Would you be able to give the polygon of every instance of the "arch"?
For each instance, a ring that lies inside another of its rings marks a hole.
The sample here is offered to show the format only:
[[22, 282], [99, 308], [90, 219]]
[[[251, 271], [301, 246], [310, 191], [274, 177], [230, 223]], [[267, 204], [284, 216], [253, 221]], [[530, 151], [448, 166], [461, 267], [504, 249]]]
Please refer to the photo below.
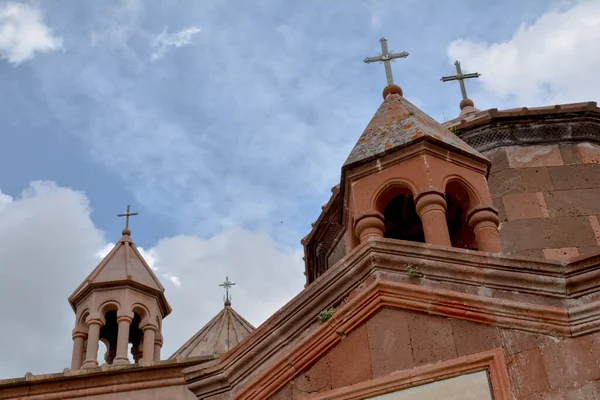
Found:
[[108, 300], [103, 303], [102, 303], [98, 309], [99, 311], [102, 315], [106, 315], [106, 313], [110, 311], [114, 311], [118, 312], [119, 311], [121, 307], [119, 302], [115, 300]]
[[371, 207], [382, 214], [390, 201], [395, 197], [401, 194], [405, 195], [409, 194], [414, 197], [417, 193], [415, 186], [409, 181], [401, 179], [395, 179], [384, 183], [373, 196], [373, 201]]
[[444, 191], [448, 193], [448, 188], [460, 187], [465, 191], [468, 196], [469, 202], [469, 209], [479, 204], [482, 202], [481, 197], [475, 187], [461, 176], [457, 175], [449, 175], [444, 179], [443, 184]]
[[445, 196], [447, 205], [446, 218], [451, 243], [453, 247], [477, 250], [477, 247], [473, 230], [469, 225], [467, 219], [467, 212], [479, 203], [479, 197], [473, 187], [463, 179], [459, 177], [451, 177], [445, 181]]
[[144, 305], [140, 303], [135, 303], [131, 306], [131, 310], [134, 314], [138, 314], [141, 320], [144, 323], [151, 320], [151, 314], [148, 308]]
[[414, 198], [416, 191], [409, 181], [395, 179], [382, 185], [373, 198], [373, 208], [384, 216], [384, 220], [385, 228], [384, 237], [388, 238], [418, 242], [425, 242], [422, 223], [416, 211]]
[[89, 308], [86, 308], [79, 316], [76, 321], [76, 329], [86, 332], [88, 331], [88, 327], [86, 322], [86, 318], [89, 316], [90, 312]]

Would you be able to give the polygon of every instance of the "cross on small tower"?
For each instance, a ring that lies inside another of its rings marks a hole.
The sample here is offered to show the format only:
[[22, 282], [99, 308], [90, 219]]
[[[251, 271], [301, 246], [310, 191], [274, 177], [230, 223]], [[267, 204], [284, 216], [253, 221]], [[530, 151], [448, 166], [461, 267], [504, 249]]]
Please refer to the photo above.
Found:
[[130, 204], [129, 206], [128, 204], [126, 213], [116, 215], [119, 217], [126, 217], [126, 225], [125, 229], [127, 230], [129, 225], [129, 217], [139, 215], [138, 211], [134, 213], [130, 212]]
[[406, 52], [396, 53], [389, 53], [387, 45], [387, 41], [385, 38], [381, 38], [380, 41], [382, 50], [382, 54], [378, 56], [374, 57], [366, 57], [364, 60], [365, 63], [379, 62], [383, 62], [384, 64], [387, 81], [388, 86], [392, 85], [394, 84], [392, 72], [391, 67], [391, 60], [398, 58], [405, 58], [410, 54]]
[[219, 286], [225, 288], [226, 292], [225, 301], [226, 306], [231, 304], [230, 301], [231, 299], [229, 294], [229, 290], [233, 285], [234, 287], [235, 283], [230, 281], [229, 280], [227, 275], [224, 283], [219, 284]]
[[477, 78], [482, 75], [478, 73], [471, 73], [463, 74], [461, 68], [459, 61], [455, 61], [455, 63], [457, 74], [455, 75], [443, 77], [440, 80], [443, 82], [457, 80], [459, 81], [463, 100], [465, 100], [469, 97], [467, 97], [466, 89], [464, 81], [470, 78]]

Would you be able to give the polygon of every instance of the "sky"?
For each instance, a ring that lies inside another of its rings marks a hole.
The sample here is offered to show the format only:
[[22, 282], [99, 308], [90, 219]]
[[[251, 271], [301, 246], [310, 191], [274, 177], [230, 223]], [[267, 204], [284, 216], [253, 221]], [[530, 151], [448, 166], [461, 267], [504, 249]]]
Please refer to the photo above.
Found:
[[116, 216], [130, 206], [141, 215], [131, 218], [132, 237], [163, 284], [174, 312], [165, 319], [163, 357], [167, 357], [224, 307], [220, 284], [227, 276], [237, 284], [232, 290], [232, 306], [256, 327], [304, 288], [301, 238], [307, 234], [340, 178], [340, 167], [381, 102], [385, 76], [382, 64], [364, 64], [362, 59], [380, 53], [379, 37], [386, 36], [390, 50], [411, 55], [392, 64], [395, 80], [409, 100], [441, 122], [459, 114], [460, 91], [456, 82], [440, 83], [440, 76], [454, 74], [453, 60], [460, 59], [463, 71], [483, 74], [467, 83], [467, 91], [479, 109], [505, 108], [600, 100], [600, 52], [596, 51], [600, 28], [600, 0], [575, 1], [467, 0], [366, 0], [282, 2], [273, 0], [177, 1], [106, 0], [101, 2], [0, 0], [0, 321], [0, 378], [61, 371], [70, 364], [74, 315], [66, 299], [117, 241], [125, 222]]

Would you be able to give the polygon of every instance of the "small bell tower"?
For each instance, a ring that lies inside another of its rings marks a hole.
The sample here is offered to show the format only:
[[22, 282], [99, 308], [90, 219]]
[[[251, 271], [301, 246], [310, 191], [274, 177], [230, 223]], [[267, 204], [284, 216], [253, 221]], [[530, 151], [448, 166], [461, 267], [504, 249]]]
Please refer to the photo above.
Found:
[[346, 228], [345, 241], [347, 251], [372, 237], [384, 237], [492, 252], [501, 252], [501, 244], [498, 230], [499, 221], [497, 212], [494, 208], [487, 183], [487, 177], [491, 164], [489, 160], [406, 99], [401, 88], [394, 84], [390, 64], [393, 59], [408, 57], [408, 52], [394, 53], [388, 51], [386, 39], [381, 39], [382, 52], [380, 56], [366, 58], [365, 62], [384, 62], [388, 84], [383, 91], [383, 102], [359, 139], [342, 168], [341, 193], [343, 197], [343, 223]]
[[163, 287], [132, 241], [129, 226], [129, 217], [139, 213], [131, 213], [128, 205], [126, 213], [117, 215], [126, 218], [126, 225], [121, 238], [110, 252], [74, 292], [68, 299], [76, 315], [75, 327], [73, 331], [73, 350], [71, 368], [73, 370], [97, 367], [99, 341], [105, 343], [107, 351], [104, 357], [107, 363], [116, 365], [129, 364], [128, 346], [131, 342], [132, 359], [137, 363], [142, 357], [146, 362], [160, 360], [160, 350], [162, 346], [162, 320], [172, 311], [164, 295]]

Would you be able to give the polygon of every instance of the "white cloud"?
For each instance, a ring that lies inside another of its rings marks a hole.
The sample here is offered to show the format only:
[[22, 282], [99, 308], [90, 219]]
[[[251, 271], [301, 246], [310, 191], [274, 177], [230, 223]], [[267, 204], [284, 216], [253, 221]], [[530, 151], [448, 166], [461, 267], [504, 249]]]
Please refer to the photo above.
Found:
[[17, 65], [33, 58], [36, 52], [44, 53], [61, 49], [63, 43], [62, 38], [54, 36], [52, 30], [45, 25], [42, 14], [39, 10], [28, 5], [14, 2], [9, 2], [0, 7], [0, 58], [6, 59], [11, 63]]
[[168, 33], [166, 26], [161, 33], [152, 41], [151, 45], [156, 49], [151, 56], [151, 60], [155, 61], [163, 57], [169, 48], [170, 47], [178, 48], [190, 44], [193, 36], [202, 30], [198, 27], [190, 27], [174, 33]]
[[[5, 322], [0, 332], [0, 378], [22, 376], [28, 371], [35, 373], [58, 372], [69, 366], [72, 348], [71, 330], [74, 324], [74, 315], [66, 299], [112, 247], [90, 220], [90, 207], [85, 194], [47, 182], [35, 182], [19, 196], [14, 198], [0, 193], [0, 300], [0, 320]], [[259, 324], [301, 290], [304, 282], [301, 250], [279, 246], [265, 233], [232, 228], [208, 239], [191, 236], [179, 236], [161, 239], [153, 248], [139, 250], [160, 278], [174, 312], [165, 319], [163, 358], [167, 357], [205, 324], [223, 307], [222, 290], [218, 285], [227, 275], [238, 284], [233, 288], [233, 307], [252, 323]]]
[[522, 25], [507, 42], [489, 43], [468, 39], [456, 40], [449, 45], [448, 54], [452, 62], [456, 59], [472, 69], [482, 73], [480, 80], [486, 92], [498, 98], [515, 100], [520, 105], [526, 106], [597, 100], [600, 92], [600, 79], [593, 79], [600, 68], [600, 53], [598, 49], [598, 37], [600, 37], [600, 0], [575, 2], [567, 9], [554, 9], [547, 12], [530, 26]]

